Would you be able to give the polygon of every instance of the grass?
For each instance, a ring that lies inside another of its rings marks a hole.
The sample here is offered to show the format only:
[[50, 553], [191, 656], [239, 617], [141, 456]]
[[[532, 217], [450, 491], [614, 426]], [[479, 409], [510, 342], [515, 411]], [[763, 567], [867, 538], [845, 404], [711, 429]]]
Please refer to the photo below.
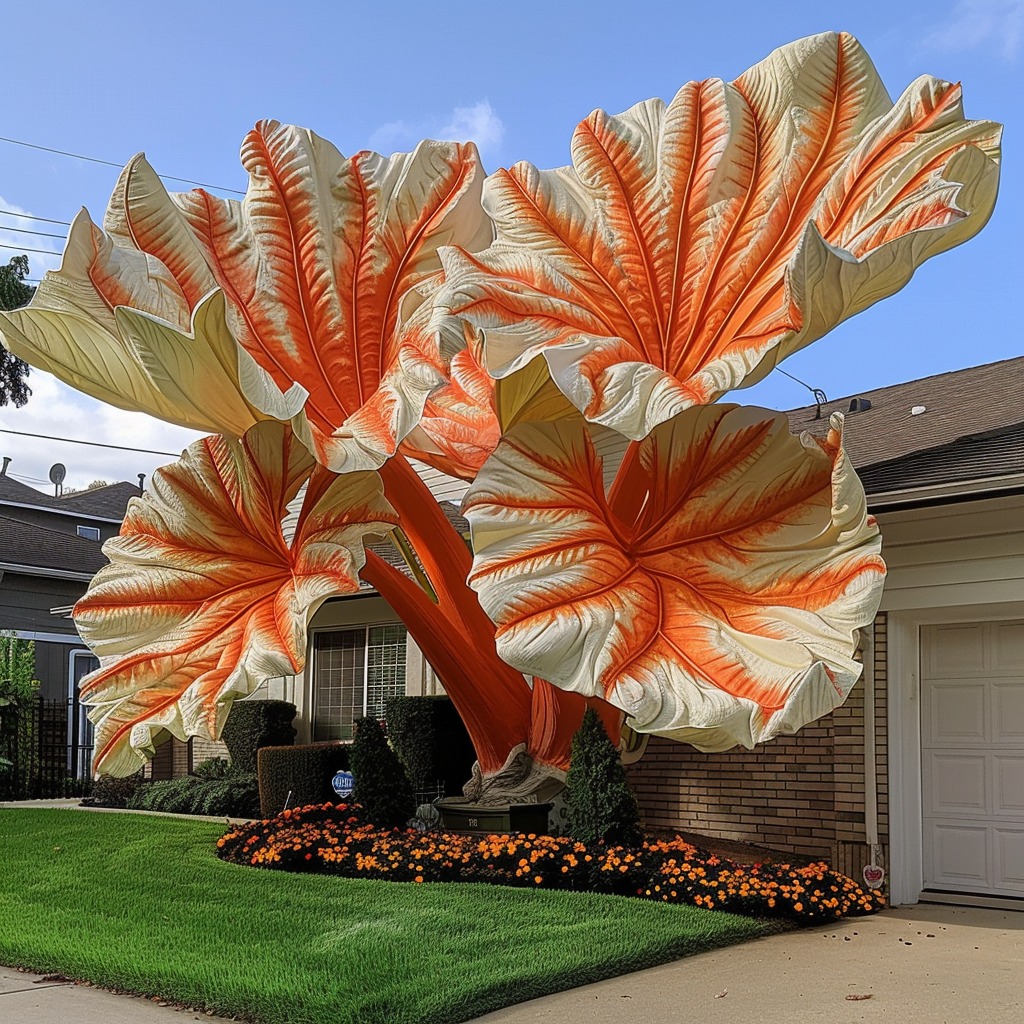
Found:
[[127, 814], [94, 814], [75, 810], [5, 809], [0, 810], [0, 963], [49, 972], [268, 1024], [433, 1022], [455, 1024], [509, 1004], [766, 934], [779, 926], [724, 913], [586, 893], [521, 890], [473, 883], [422, 885], [261, 871], [218, 861], [213, 850], [222, 825]]

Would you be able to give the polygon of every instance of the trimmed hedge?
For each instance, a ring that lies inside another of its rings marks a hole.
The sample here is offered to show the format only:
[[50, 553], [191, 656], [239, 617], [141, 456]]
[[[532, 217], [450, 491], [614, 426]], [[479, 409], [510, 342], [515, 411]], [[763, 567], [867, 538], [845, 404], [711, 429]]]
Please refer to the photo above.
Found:
[[103, 775], [94, 780], [91, 791], [89, 796], [83, 800], [83, 805], [112, 808], [123, 809], [129, 806], [129, 802], [140, 788], [145, 784], [143, 771], [141, 770], [127, 777], [115, 777]]
[[297, 807], [338, 799], [332, 787], [332, 780], [337, 771], [350, 769], [349, 746], [336, 741], [292, 746], [263, 746], [257, 752], [257, 767], [261, 816], [266, 818], [278, 813], [285, 807]]
[[406, 767], [415, 792], [420, 793], [430, 792], [439, 784], [443, 786], [444, 795], [460, 795], [464, 784], [470, 777], [476, 756], [468, 734], [451, 700], [446, 696], [395, 696], [387, 698], [385, 706], [388, 740]]
[[262, 747], [292, 745], [296, 732], [291, 723], [296, 715], [296, 706], [290, 702], [279, 700], [241, 700], [233, 703], [222, 733], [222, 739], [227, 747], [232, 767], [239, 772], [253, 773], [257, 772], [257, 751]]
[[259, 815], [259, 795], [256, 774], [233, 771], [220, 778], [189, 776], [143, 784], [128, 801], [128, 809], [227, 817], [254, 818]]

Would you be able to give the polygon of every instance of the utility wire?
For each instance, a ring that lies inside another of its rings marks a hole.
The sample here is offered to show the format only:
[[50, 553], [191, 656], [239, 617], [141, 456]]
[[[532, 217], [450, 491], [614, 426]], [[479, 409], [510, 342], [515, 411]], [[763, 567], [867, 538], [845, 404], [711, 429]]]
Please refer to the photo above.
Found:
[[108, 444], [83, 440], [14, 430], [6, 428], [0, 428], [0, 432], [21, 436], [105, 448], [117, 450], [159, 455], [176, 458], [180, 458], [181, 452], [169, 452]]
[[51, 256], [59, 256], [62, 254], [58, 251], [41, 249], [3, 243], [0, 243], [0, 248], [14, 250], [20, 252], [27, 252], [38, 253]]
[[[8, 138], [0, 137], [0, 142], [3, 142], [67, 157], [121, 169], [124, 167], [124, 163], [117, 162], [83, 155]], [[170, 175], [158, 174], [159, 178], [237, 194], [244, 195], [243, 191], [176, 176]]]
[[0, 214], [8, 215], [25, 219], [61, 225], [70, 226], [71, 222], [62, 220], [58, 220], [26, 214], [0, 208]]
[[17, 228], [4, 225], [0, 225], [0, 232], [8, 232], [19, 233], [52, 238], [66, 239], [68, 235], [64, 234], [36, 231], [29, 229]]

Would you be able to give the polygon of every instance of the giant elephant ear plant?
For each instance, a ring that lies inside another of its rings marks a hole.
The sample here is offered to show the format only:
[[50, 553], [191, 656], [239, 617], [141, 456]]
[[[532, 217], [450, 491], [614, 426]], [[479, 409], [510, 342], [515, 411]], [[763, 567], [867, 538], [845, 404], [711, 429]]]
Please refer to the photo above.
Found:
[[[687, 83], [669, 103], [650, 99], [615, 117], [597, 110], [575, 130], [571, 166], [543, 171], [523, 162], [486, 178], [473, 145], [424, 141], [412, 154], [344, 156], [309, 130], [261, 121], [241, 147], [250, 185], [243, 201], [167, 192], [142, 156], [123, 171], [101, 230], [84, 211], [74, 222], [60, 271], [47, 273], [29, 307], [2, 316], [3, 341], [14, 354], [104, 401], [210, 432], [134, 501], [109, 559], [74, 614], [102, 666], [81, 684], [97, 733], [97, 771], [131, 774], [164, 734], [217, 736], [230, 702], [272, 675], [303, 671], [308, 623], [321, 601], [371, 582], [401, 617], [456, 704], [476, 748], [475, 795], [483, 799], [535, 796], [561, 784], [584, 708], [594, 706], [611, 736], [623, 725], [715, 750], [791, 733], [840, 704], [857, 678], [856, 633], [874, 618], [884, 577], [878, 531], [843, 448], [840, 416], [824, 438], [792, 437], [782, 415], [712, 402], [763, 377], [782, 359], [907, 282], [920, 262], [973, 236], [991, 215], [998, 181], [998, 125], [963, 119], [959, 86], [922, 76], [893, 104], [861, 46], [846, 34], [823, 34], [782, 47], [734, 81]], [[411, 460], [472, 482], [465, 503], [471, 547], [445, 517]], [[410, 564], [407, 574], [363, 547], [366, 536], [389, 536]], [[622, 461], [604, 466], [593, 441], [596, 430], [621, 434]], [[293, 536], [281, 525], [298, 502], [302, 509]]]

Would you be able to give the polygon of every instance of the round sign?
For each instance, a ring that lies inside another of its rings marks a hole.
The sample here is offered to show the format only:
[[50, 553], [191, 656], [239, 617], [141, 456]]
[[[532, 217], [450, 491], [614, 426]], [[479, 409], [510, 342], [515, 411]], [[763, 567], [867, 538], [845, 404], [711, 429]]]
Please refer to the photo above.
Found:
[[874, 889], [880, 888], [884, 881], [885, 876], [885, 872], [883, 868], [873, 864], [868, 864], [863, 871], [863, 876], [868, 886]]
[[354, 786], [354, 777], [352, 773], [345, 771], [338, 771], [333, 777], [332, 782], [332, 786], [336, 794], [340, 797], [348, 797], [352, 793]]

